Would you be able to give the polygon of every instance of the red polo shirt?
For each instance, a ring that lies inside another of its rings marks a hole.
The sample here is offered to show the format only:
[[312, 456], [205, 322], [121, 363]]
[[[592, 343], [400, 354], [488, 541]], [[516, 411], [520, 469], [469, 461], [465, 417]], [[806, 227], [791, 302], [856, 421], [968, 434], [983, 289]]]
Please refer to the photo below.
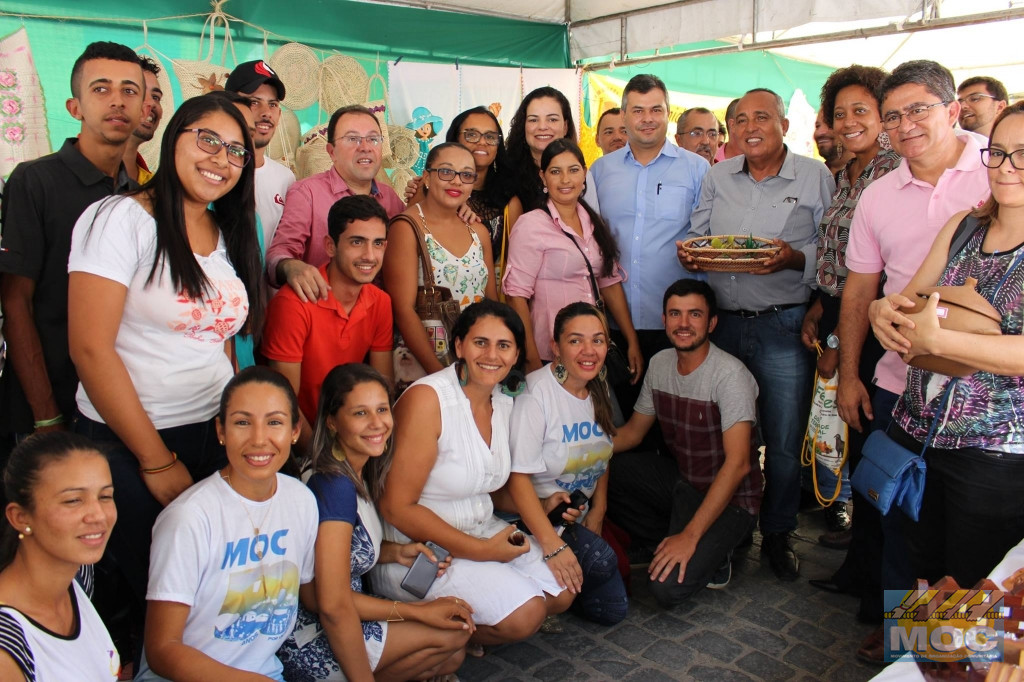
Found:
[[[300, 385], [298, 395], [300, 409], [311, 424], [315, 424], [320, 388], [327, 373], [337, 365], [352, 362], [364, 362], [368, 351], [392, 351], [393, 320], [390, 296], [374, 285], [363, 285], [352, 311], [348, 314], [330, 291], [326, 300], [318, 299], [314, 302], [302, 302], [289, 285], [280, 289], [269, 304], [261, 351], [268, 360], [301, 364]], [[326, 281], [328, 277], [326, 264], [318, 268]]]

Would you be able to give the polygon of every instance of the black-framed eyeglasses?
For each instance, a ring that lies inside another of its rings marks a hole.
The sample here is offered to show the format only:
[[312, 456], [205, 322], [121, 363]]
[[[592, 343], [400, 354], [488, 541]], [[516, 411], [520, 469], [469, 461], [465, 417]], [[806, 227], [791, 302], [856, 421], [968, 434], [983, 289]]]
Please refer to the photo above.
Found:
[[378, 147], [383, 143], [383, 137], [379, 135], [357, 136], [359, 135], [347, 135], [338, 137], [333, 141], [336, 145], [341, 141], [348, 146], [353, 147], [357, 147], [363, 143], [364, 141], [371, 146]]
[[896, 129], [900, 126], [902, 118], [905, 117], [912, 122], [918, 122], [925, 119], [929, 116], [931, 108], [948, 105], [951, 102], [941, 101], [928, 105], [920, 105], [914, 106], [902, 114], [894, 111], [886, 113], [882, 119], [882, 125], [885, 130], [892, 130]]
[[208, 154], [214, 155], [218, 154], [221, 148], [225, 149], [228, 162], [232, 165], [240, 168], [245, 166], [252, 156], [244, 146], [225, 142], [214, 132], [206, 129], [194, 128], [182, 129], [182, 132], [195, 132], [197, 147]]
[[1020, 149], [1010, 152], [995, 148], [990, 147], [981, 150], [981, 158], [982, 162], [987, 168], [996, 169], [1002, 166], [1003, 162], [1009, 159], [1011, 166], [1015, 169], [1020, 170], [1024, 170], [1024, 149]]
[[716, 140], [719, 136], [719, 132], [711, 129], [705, 131], [699, 128], [683, 133], [693, 139], [698, 139], [706, 137], [711, 140]]
[[492, 146], [497, 146], [501, 139], [500, 133], [490, 132], [482, 133], [474, 129], [466, 129], [462, 131], [463, 139], [469, 143], [477, 143], [482, 138], [487, 145]]
[[478, 173], [471, 171], [458, 171], [448, 168], [426, 168], [423, 172], [434, 172], [441, 181], [452, 181], [456, 176], [460, 177], [463, 183], [468, 184], [474, 183], [478, 177]]
[[983, 93], [973, 93], [963, 98], [958, 98], [956, 101], [962, 105], [966, 103], [973, 105], [977, 105], [985, 99], [991, 99], [995, 100], [999, 98], [992, 95]]

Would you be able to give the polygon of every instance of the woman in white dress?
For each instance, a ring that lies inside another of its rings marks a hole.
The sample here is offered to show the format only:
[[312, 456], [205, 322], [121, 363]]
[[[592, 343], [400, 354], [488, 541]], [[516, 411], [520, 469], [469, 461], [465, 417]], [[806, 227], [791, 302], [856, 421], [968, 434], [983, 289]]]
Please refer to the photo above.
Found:
[[4, 681], [88, 680], [116, 680], [120, 666], [118, 653], [91, 602], [92, 565], [101, 558], [117, 516], [110, 471], [104, 456], [83, 436], [61, 431], [33, 435], [13, 449], [4, 473], [4, 490], [8, 503], [0, 553], [0, 677]]
[[[390, 439], [393, 426], [388, 383], [379, 372], [365, 364], [351, 363], [335, 367], [325, 378], [321, 387], [313, 450], [313, 475], [308, 482], [319, 508], [315, 579], [318, 615], [300, 607], [295, 632], [277, 652], [284, 664], [284, 679], [306, 682], [344, 680], [399, 680], [422, 679], [456, 672], [462, 663], [473, 624], [470, 606], [453, 596], [404, 605], [365, 593], [361, 578], [376, 564], [396, 563], [409, 568], [421, 553], [437, 560], [424, 544], [383, 542], [381, 524], [373, 503], [379, 496], [391, 459]], [[440, 562], [441, 572], [449, 564]]]
[[[509, 428], [514, 392], [523, 388], [522, 364], [525, 332], [521, 319], [508, 305], [488, 300], [469, 306], [460, 316], [453, 331], [456, 364], [413, 384], [395, 405], [395, 457], [381, 501], [381, 513], [391, 526], [385, 529], [385, 538], [398, 542], [433, 541], [454, 556], [446, 573], [435, 580], [426, 597], [454, 596], [471, 604], [477, 629], [470, 641], [474, 646], [523, 640], [535, 633], [547, 615], [563, 612], [575, 596], [560, 586], [544, 562], [544, 554], [519, 531], [494, 515], [490, 493], [504, 486], [510, 471]], [[394, 599], [409, 600], [413, 597], [399, 586], [406, 569], [393, 564], [380, 567], [374, 575], [375, 588]]]

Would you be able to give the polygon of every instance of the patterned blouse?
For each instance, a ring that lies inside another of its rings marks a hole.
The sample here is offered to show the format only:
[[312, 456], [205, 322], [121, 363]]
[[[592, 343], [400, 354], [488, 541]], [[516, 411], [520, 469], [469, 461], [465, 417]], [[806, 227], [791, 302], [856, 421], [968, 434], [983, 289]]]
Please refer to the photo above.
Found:
[[816, 282], [820, 291], [836, 297], [840, 296], [848, 273], [845, 263], [845, 254], [855, 208], [864, 190], [875, 180], [895, 169], [903, 158], [884, 144], [879, 152], [868, 164], [852, 185], [849, 179], [849, 164], [839, 171], [835, 193], [831, 204], [824, 214], [818, 229], [817, 262]]
[[[949, 377], [910, 366], [905, 390], [895, 407], [893, 415], [895, 423], [918, 441], [924, 443], [937, 409], [943, 412], [930, 447], [944, 449], [976, 448], [1001, 452], [1024, 453], [1024, 377], [997, 375], [983, 370], [958, 380], [944, 406], [940, 405]], [[998, 283], [1013, 264], [1024, 243], [1010, 251], [990, 254], [980, 251], [987, 230], [979, 228], [949, 264], [939, 281], [939, 285], [961, 285], [969, 276], [978, 279], [978, 292], [992, 303], [1002, 316], [1001, 330], [1004, 335], [1021, 335], [1024, 328], [1024, 264], [1018, 264], [997, 292]]]

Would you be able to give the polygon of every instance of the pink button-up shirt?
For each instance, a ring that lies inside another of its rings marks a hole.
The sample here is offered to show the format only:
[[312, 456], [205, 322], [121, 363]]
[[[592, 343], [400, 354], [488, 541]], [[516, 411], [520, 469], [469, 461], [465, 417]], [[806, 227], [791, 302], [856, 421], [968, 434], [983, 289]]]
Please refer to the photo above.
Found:
[[[288, 189], [282, 216], [266, 255], [267, 269], [270, 281], [276, 287], [284, 283], [277, 280], [276, 271], [278, 264], [284, 259], [295, 258], [317, 267], [324, 265], [328, 260], [323, 244], [323, 237], [328, 234], [327, 217], [329, 210], [338, 199], [355, 194], [333, 167], [325, 171], [296, 182]], [[401, 212], [406, 206], [391, 187], [373, 182], [370, 194], [384, 207], [389, 218]]]
[[[955, 166], [944, 171], [935, 186], [914, 178], [905, 159], [896, 169], [865, 188], [853, 218], [846, 255], [846, 266], [851, 271], [861, 273], [886, 273], [885, 294], [903, 291], [927, 255], [938, 233], [955, 213], [979, 206], [987, 199], [990, 193], [986, 168], [981, 164], [979, 144], [973, 136], [960, 132], [957, 138], [966, 145]], [[907, 366], [895, 353], [887, 351], [876, 367], [875, 380], [881, 388], [900, 395], [905, 387]]]
[[[541, 360], [553, 361], [554, 355], [551, 347], [554, 319], [559, 310], [570, 303], [581, 301], [595, 303], [589, 278], [589, 273], [580, 250], [587, 256], [596, 277], [599, 290], [625, 280], [623, 269], [616, 263], [612, 277], [602, 277], [603, 257], [594, 235], [594, 229], [591, 219], [581, 204], [577, 208], [584, 234], [582, 239], [561, 221], [553, 204], [549, 199], [548, 204], [551, 214], [546, 209], [538, 209], [527, 213], [520, 217], [511, 230], [506, 269], [503, 279], [503, 290], [506, 296], [515, 296], [531, 300], [531, 320], [534, 338]], [[574, 238], [580, 249], [575, 246], [566, 232]]]

